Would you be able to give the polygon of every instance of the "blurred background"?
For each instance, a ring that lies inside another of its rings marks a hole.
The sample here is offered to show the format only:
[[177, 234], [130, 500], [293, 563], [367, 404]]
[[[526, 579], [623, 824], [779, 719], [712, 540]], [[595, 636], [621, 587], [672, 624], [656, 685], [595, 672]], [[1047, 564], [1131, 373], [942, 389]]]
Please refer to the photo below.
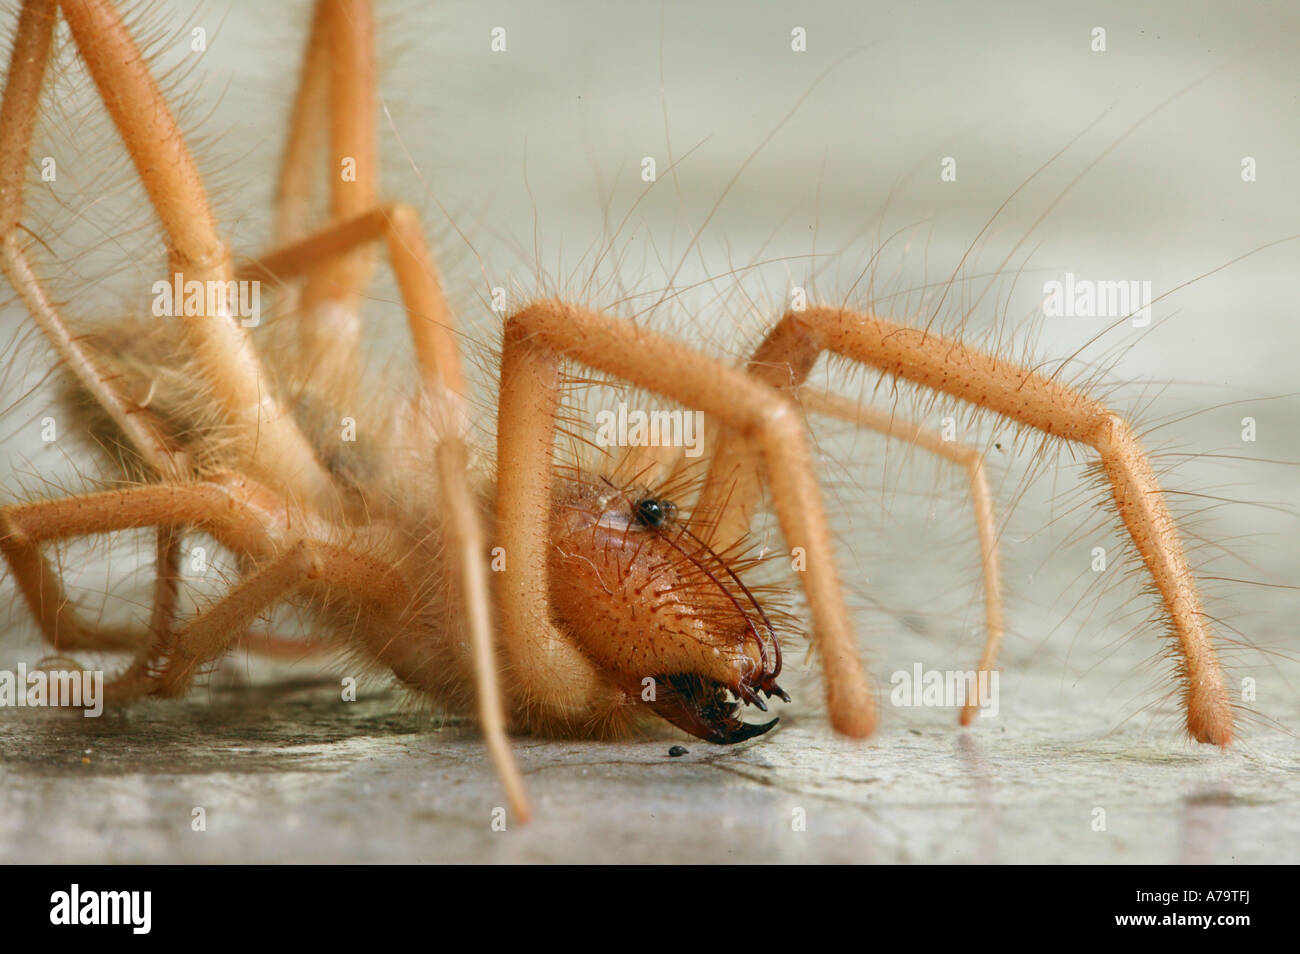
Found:
[[[268, 720], [221, 696], [95, 725], [112, 763], [96, 777], [134, 829], [73, 811], [74, 782], [49, 755], [78, 745], [37, 713], [7, 724], [0, 838], [19, 856], [49, 850], [20, 832], [52, 829], [65, 858], [697, 858], [721, 851], [803, 860], [1294, 860], [1296, 688], [1300, 402], [1295, 393], [1300, 263], [1300, 12], [1288, 3], [1097, 3], [1049, 9], [1038, 3], [380, 3], [383, 193], [422, 212], [476, 363], [477, 399], [490, 411], [499, 316], [489, 308], [492, 288], [506, 288], [512, 306], [535, 294], [559, 294], [655, 325], [738, 362], [789, 304], [792, 289], [938, 327], [1088, 385], [1138, 425], [1181, 517], [1236, 680], [1256, 680], [1244, 743], [1225, 755], [1186, 744], [1150, 604], [1128, 558], [1094, 574], [1093, 547], [1121, 554], [1124, 542], [1083, 470], [1087, 455], [1016, 438], [1005, 426], [839, 366], [819, 372], [823, 384], [935, 426], [954, 415], [961, 440], [986, 451], [997, 500], [1009, 610], [998, 730], [958, 732], [953, 712], [885, 707], [880, 738], [866, 749], [827, 738], [813, 666], [782, 729], [760, 745], [664, 767], [660, 741], [616, 746], [523, 742], [523, 759], [557, 817], [508, 847], [478, 837], [480, 802], [498, 797], [470, 730], [434, 733], [377, 687], [363, 719], [304, 691], [268, 702]], [[822, 468], [864, 645], [879, 687], [898, 669], [973, 667], [983, 636], [978, 552], [962, 473], [876, 436], [826, 422], [817, 430]], [[244, 255], [265, 247], [275, 167], [311, 10], [307, 2], [150, 3], [136, 18], [180, 108], [231, 243]], [[49, 279], [75, 314], [106, 320], [140, 305], [162, 253], [146, 204], [76, 65], [54, 78], [38, 153], [59, 159], [55, 184], [33, 172], [26, 224], [48, 245]], [[87, 462], [39, 437], [49, 405], [48, 360], [19, 307], [5, 303], [0, 480], [11, 496], [75, 487]], [[1069, 274], [1096, 281], [1150, 281], [1151, 324], [1043, 315], [1044, 284]], [[103, 602], [109, 578], [147, 585], [140, 540], [64, 557], [87, 600]], [[384, 267], [366, 304], [374, 368], [409, 372], [401, 308]], [[179, 773], [178, 804], [209, 796], [230, 804], [231, 837], [195, 843], [161, 821]], [[382, 784], [396, 814], [361, 842], [347, 801], [368, 784]], [[19, 607], [13, 608], [0, 667], [42, 655]], [[790, 841], [789, 799], [816, 806], [808, 839]], [[1109, 806], [1123, 837], [1088, 830], [1095, 806]], [[228, 680], [263, 682], [261, 669], [242, 659], [229, 664]], [[637, 827], [618, 857], [597, 835]], [[167, 757], [141, 761], [149, 733], [161, 733]], [[423, 816], [405, 801], [417, 780], [425, 790]], [[1256, 441], [1242, 441], [1243, 418], [1255, 419]], [[104, 613], [140, 612], [121, 598]], [[240, 765], [258, 752], [255, 782]]]

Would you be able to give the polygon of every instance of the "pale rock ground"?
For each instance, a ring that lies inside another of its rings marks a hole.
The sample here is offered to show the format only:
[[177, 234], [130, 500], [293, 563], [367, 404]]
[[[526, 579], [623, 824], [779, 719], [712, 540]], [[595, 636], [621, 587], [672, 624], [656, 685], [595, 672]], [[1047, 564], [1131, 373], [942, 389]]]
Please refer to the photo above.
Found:
[[[518, 740], [517, 751], [538, 814], [533, 825], [496, 832], [491, 822], [503, 799], [483, 747], [470, 727], [435, 727], [389, 692], [371, 692], [344, 704], [335, 681], [280, 681], [272, 686], [218, 688], [188, 702], [150, 704], [95, 720], [50, 711], [11, 711], [0, 724], [0, 856], [11, 862], [443, 862], [878, 862], [1271, 863], [1300, 861], [1300, 757], [1294, 737], [1259, 727], [1227, 753], [1190, 744], [1139, 716], [1121, 724], [1096, 688], [1119, 674], [1104, 666], [1072, 686], [1053, 674], [1016, 675], [1011, 658], [1001, 688], [1001, 714], [962, 731], [949, 710], [886, 708], [879, 736], [865, 744], [831, 737], [821, 717], [804, 707], [765, 738], [731, 750], [686, 740], [687, 756], [669, 758], [670, 739], [618, 744]], [[1294, 726], [1300, 717], [1293, 692], [1278, 718]], [[191, 830], [194, 807], [206, 812], [206, 832]], [[1103, 808], [1105, 831], [1093, 830]], [[794, 830], [800, 808], [806, 830]]]

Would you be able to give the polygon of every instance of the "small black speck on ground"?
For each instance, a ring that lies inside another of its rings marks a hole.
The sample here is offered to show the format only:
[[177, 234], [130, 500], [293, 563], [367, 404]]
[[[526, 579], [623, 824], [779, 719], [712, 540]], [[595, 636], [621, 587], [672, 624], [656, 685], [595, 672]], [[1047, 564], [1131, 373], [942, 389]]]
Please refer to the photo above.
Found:
[[668, 751], [668, 756], [676, 758], [688, 754], [689, 750], [683, 746], [679, 745], [673, 745]]

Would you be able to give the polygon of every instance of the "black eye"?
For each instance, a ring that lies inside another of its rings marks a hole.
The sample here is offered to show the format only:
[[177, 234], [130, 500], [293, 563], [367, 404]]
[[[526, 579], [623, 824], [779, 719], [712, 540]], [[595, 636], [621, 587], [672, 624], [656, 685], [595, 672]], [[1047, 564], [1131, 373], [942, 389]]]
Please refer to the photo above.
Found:
[[669, 501], [646, 498], [637, 502], [634, 506], [634, 511], [637, 521], [648, 527], [660, 527], [670, 520], [676, 511], [676, 505]]

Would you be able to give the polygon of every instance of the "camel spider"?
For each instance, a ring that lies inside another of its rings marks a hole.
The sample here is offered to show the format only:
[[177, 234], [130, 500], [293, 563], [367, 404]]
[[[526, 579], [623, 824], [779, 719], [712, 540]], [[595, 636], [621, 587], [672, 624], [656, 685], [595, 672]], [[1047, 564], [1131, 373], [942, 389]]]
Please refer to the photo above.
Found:
[[[58, 651], [129, 650], [135, 658], [107, 687], [110, 702], [181, 694], [210, 663], [238, 645], [258, 645], [249, 628], [266, 610], [290, 598], [314, 599], [320, 627], [449, 710], [475, 711], [516, 815], [527, 818], [528, 805], [506, 732], [620, 734], [654, 714], [710, 742], [737, 742], [771, 728], [739, 720], [740, 706], [782, 696], [779, 634], [747, 574], [746, 534], [767, 485], [789, 559], [797, 554], [832, 727], [848, 737], [871, 736], [878, 714], [842, 593], [804, 412], [835, 415], [944, 453], [968, 467], [985, 556], [987, 643], [979, 669], [993, 669], [1002, 626], [989, 501], [977, 455], [804, 384], [822, 354], [837, 355], [1097, 452], [1120, 517], [1148, 570], [1176, 640], [1187, 730], [1197, 741], [1227, 746], [1234, 724], [1217, 653], [1178, 532], [1147, 458], [1126, 422], [1096, 400], [1047, 376], [937, 334], [849, 308], [811, 307], [781, 316], [745, 367], [731, 367], [613, 315], [557, 300], [537, 300], [508, 316], [503, 328], [495, 470], [486, 473], [467, 435], [466, 387], [455, 327], [421, 223], [412, 210], [378, 193], [372, 15], [367, 0], [318, 0], [277, 183], [273, 248], [239, 265], [222, 237], [192, 156], [154, 78], [110, 0], [23, 0], [0, 113], [0, 225], [5, 273], [74, 384], [90, 428], [119, 457], [132, 481], [120, 489], [12, 504], [0, 510], [0, 548], [44, 639]], [[88, 336], [50, 295], [21, 223], [23, 189], [38, 100], [59, 15], [127, 148], [167, 239], [167, 280], [186, 283], [276, 282], [296, 296], [294, 335], [259, 351], [222, 293], [174, 318], [132, 320]], [[673, 455], [642, 455], [616, 477], [556, 469], [554, 459], [561, 384], [569, 363], [599, 372], [708, 415], [719, 428], [694, 502], [674, 491], [690, 485]], [[405, 406], [389, 408], [388, 469], [361, 475], [338, 461], [313, 428], [311, 402], [354, 400], [361, 394], [359, 299], [371, 274], [373, 244], [382, 244], [399, 287], [421, 376]], [[151, 623], [141, 632], [91, 625], [74, 612], [41, 548], [74, 537], [156, 528], [156, 575]], [[214, 606], [182, 623], [176, 619], [180, 537], [186, 529], [204, 530], [240, 557], [242, 578]], [[307, 231], [313, 175], [322, 151], [355, 161], [355, 180], [331, 177], [327, 226]], [[311, 369], [305, 387], [280, 366]]]

